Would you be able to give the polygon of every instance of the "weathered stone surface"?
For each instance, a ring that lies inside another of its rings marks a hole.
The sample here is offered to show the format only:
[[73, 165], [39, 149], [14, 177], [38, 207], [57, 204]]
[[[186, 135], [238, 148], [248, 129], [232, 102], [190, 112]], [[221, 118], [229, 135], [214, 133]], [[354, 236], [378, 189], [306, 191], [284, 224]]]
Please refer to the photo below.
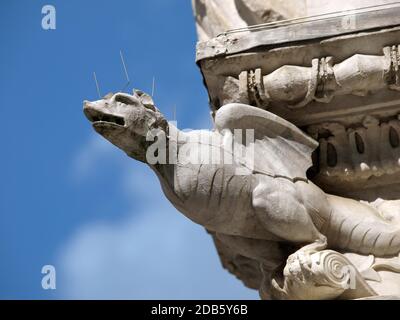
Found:
[[394, 3], [390, 0], [338, 0], [334, 1], [328, 0], [192, 0], [193, 9], [196, 21], [199, 41], [205, 41], [215, 37], [229, 30], [278, 21], [288, 19], [300, 18], [317, 15], [334, 13], [335, 12], [355, 9], [359, 8]]

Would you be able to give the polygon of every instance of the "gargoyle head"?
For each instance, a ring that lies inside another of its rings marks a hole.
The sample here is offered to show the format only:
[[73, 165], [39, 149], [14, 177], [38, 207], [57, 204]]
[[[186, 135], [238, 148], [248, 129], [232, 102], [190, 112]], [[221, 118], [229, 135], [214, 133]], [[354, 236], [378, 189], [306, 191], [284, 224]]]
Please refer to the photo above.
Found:
[[166, 120], [155, 106], [151, 97], [141, 91], [135, 90], [133, 95], [123, 93], [109, 94], [102, 99], [92, 102], [84, 101], [83, 111], [87, 118], [91, 121], [96, 132], [124, 151], [130, 156], [140, 161], [145, 162], [145, 157], [147, 148], [150, 143], [146, 138], [150, 130], [159, 129], [166, 131], [168, 125]]

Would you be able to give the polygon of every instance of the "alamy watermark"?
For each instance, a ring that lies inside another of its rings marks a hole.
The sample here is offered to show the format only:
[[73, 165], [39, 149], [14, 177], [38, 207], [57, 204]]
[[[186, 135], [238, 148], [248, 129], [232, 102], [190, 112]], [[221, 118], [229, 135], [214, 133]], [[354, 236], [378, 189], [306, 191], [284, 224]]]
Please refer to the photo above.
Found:
[[251, 174], [254, 167], [254, 148], [255, 142], [254, 133], [254, 129], [235, 129], [232, 131], [228, 129], [218, 132], [216, 131], [211, 133], [207, 130], [200, 130], [195, 132], [195, 134], [179, 135], [177, 129], [168, 135], [162, 129], [152, 129], [147, 133], [146, 140], [153, 143], [146, 149], [146, 160], [150, 165], [161, 164], [178, 164], [182, 165], [193, 164], [230, 165], [237, 164], [236, 174], [241, 175]]
[[56, 270], [54, 266], [52, 265], [44, 265], [41, 270], [41, 273], [44, 274], [41, 281], [41, 285], [44, 290], [50, 290], [48, 289], [55, 290], [56, 288]]
[[56, 28], [56, 10], [54, 6], [52, 5], [45, 5], [44, 7], [43, 5], [41, 12], [43, 16], [41, 21], [41, 25], [44, 30], [55, 30]]

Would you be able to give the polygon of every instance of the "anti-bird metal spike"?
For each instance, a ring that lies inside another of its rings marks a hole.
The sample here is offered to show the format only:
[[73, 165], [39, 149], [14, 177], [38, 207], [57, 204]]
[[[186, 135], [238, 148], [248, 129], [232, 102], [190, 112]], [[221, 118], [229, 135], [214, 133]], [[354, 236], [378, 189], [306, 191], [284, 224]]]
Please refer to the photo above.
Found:
[[126, 85], [121, 89], [121, 92], [123, 92], [130, 83], [130, 79], [128, 74], [125, 62], [123, 55], [122, 50], [120, 50], [120, 56], [123, 67], [127, 81]]
[[101, 96], [99, 86], [97, 79], [96, 74], [94, 71], [93, 74], [96, 86], [97, 91], [99, 98], [100, 100], [101, 98]]
[[152, 99], [154, 97], [155, 87], [155, 78], [153, 75], [152, 85], [152, 89], [151, 93]]

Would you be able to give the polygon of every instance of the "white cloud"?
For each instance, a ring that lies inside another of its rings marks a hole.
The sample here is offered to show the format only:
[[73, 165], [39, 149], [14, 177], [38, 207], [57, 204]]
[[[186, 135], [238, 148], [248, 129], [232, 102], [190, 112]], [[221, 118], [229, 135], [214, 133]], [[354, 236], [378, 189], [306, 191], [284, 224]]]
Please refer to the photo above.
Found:
[[74, 180], [80, 181], [83, 179], [85, 179], [99, 167], [95, 165], [97, 161], [113, 155], [117, 151], [115, 147], [103, 138], [97, 134], [92, 133], [89, 138], [76, 153], [75, 157], [72, 159], [71, 176]]
[[176, 210], [165, 203], [142, 214], [131, 217], [112, 225], [99, 222], [82, 228], [63, 249], [59, 264], [61, 271], [57, 286], [63, 298], [80, 299], [237, 299], [257, 299], [257, 292], [246, 288], [222, 267], [210, 236], [203, 229], [179, 214]]

